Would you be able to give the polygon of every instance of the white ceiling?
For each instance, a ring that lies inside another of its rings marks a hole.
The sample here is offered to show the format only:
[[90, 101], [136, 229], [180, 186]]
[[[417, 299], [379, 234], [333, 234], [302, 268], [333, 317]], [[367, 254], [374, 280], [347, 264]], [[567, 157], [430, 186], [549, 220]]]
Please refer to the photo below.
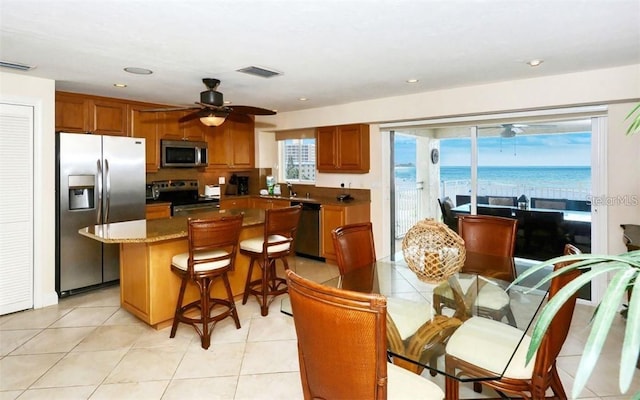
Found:
[[[222, 81], [219, 89], [232, 103], [288, 111], [492, 82], [566, 73], [640, 63], [640, 0], [449, 0], [433, 1], [223, 0], [0, 0], [0, 60], [33, 65], [37, 68], [23, 74], [57, 80], [55, 89], [175, 105], [193, 105], [204, 88], [200, 78], [211, 77]], [[283, 75], [267, 79], [235, 72], [251, 65], [282, 71]], [[123, 67], [139, 67], [154, 70], [148, 77], [123, 72]], [[534, 58], [545, 59], [541, 66], [532, 69], [524, 62]], [[113, 83], [126, 83], [128, 88], [116, 89]], [[405, 83], [409, 78], [420, 79], [414, 84]]]

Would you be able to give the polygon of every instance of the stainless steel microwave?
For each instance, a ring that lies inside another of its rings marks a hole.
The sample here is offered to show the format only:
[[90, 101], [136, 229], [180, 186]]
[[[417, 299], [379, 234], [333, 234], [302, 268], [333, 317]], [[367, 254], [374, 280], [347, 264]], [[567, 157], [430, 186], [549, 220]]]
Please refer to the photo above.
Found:
[[161, 140], [161, 167], [200, 167], [207, 166], [208, 160], [208, 150], [206, 142], [194, 141]]

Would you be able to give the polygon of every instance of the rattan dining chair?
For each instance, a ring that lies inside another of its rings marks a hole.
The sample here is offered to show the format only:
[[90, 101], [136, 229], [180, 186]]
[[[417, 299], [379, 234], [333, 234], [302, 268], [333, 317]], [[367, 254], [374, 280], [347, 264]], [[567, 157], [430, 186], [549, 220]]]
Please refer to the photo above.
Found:
[[[496, 375], [502, 374], [509, 358], [514, 355], [501, 379], [482, 381], [482, 385], [490, 387], [502, 394], [506, 393], [536, 400], [546, 398], [546, 391], [550, 388], [554, 394], [554, 399], [563, 399], [567, 398], [556, 368], [556, 359], [567, 337], [577, 297], [577, 292], [561, 307], [549, 326], [534, 358], [526, 365], [526, 356], [531, 338], [527, 335], [522, 340], [523, 332], [511, 326], [485, 318], [473, 317], [463, 323], [453, 334], [447, 342], [445, 360], [447, 373], [469, 377]], [[561, 289], [581, 273], [577, 268], [569, 272], [553, 277], [549, 291], [549, 300]], [[446, 376], [447, 398], [458, 399], [459, 381]], [[571, 245], [566, 245], [564, 254], [579, 254], [580, 250]], [[571, 263], [560, 263], [554, 266], [555, 271]]]
[[298, 352], [304, 400], [319, 399], [444, 399], [443, 390], [428, 379], [387, 362], [386, 351], [386, 324], [387, 302], [385, 297], [379, 294], [369, 294], [339, 289], [319, 284], [301, 277], [290, 270], [286, 270], [289, 293], [298, 343]]
[[[517, 219], [480, 215], [466, 215], [459, 217], [458, 233], [463, 238], [467, 252], [471, 252], [506, 257], [512, 257], [514, 253], [517, 230]], [[501, 320], [506, 317], [511, 325], [516, 326], [516, 321], [510, 306], [509, 294], [499, 286], [493, 285], [483, 285], [473, 303], [478, 315], [489, 317], [496, 320]], [[461, 272], [476, 274], [509, 282], [515, 279], [515, 269], [512, 263], [504, 264], [496, 265], [490, 264], [473, 269], [468, 266], [462, 267]], [[441, 314], [444, 307], [456, 310], [459, 304], [449, 283], [445, 282], [435, 288], [433, 294], [433, 303], [436, 314]], [[473, 283], [461, 280], [461, 286]]]
[[346, 225], [335, 228], [331, 233], [339, 270], [341, 275], [343, 275], [355, 269], [362, 267], [367, 266], [376, 261], [375, 247], [371, 222], [365, 222]]
[[[179, 254], [172, 257], [171, 270], [181, 278], [181, 284], [173, 320], [170, 337], [174, 338], [180, 322], [192, 325], [201, 338], [201, 344], [204, 349], [209, 349], [212, 325], [229, 316], [233, 318], [237, 329], [241, 328], [228, 276], [228, 272], [233, 270], [239, 235], [242, 228], [243, 215], [215, 219], [188, 219], [188, 252]], [[186, 287], [190, 282], [195, 284], [199, 291], [199, 299], [184, 305], [183, 304]], [[211, 298], [211, 291], [216, 278], [222, 278], [226, 293], [226, 298]], [[216, 306], [222, 306], [223, 311], [213, 314]]]
[[[240, 241], [240, 253], [251, 258], [244, 290], [242, 304], [246, 304], [250, 294], [255, 295], [260, 304], [262, 317], [268, 315], [269, 304], [278, 296], [287, 292], [287, 286], [285, 277], [278, 277], [276, 271], [276, 261], [280, 260], [287, 271], [289, 267], [287, 257], [292, 254], [294, 241], [297, 230], [301, 212], [301, 205], [265, 210], [264, 235], [247, 239]], [[260, 269], [260, 277], [256, 279], [253, 276], [253, 270], [256, 262]]]

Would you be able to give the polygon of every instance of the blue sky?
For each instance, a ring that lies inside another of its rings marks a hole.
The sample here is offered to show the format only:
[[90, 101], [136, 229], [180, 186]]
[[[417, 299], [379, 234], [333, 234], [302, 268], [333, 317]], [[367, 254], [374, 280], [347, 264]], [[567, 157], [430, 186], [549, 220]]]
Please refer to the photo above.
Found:
[[[532, 135], [517, 135], [513, 138], [485, 137], [479, 139], [479, 165], [490, 166], [590, 166], [591, 138], [590, 131], [581, 133]], [[470, 165], [470, 139], [453, 139], [441, 140], [440, 147], [440, 161], [442, 166], [451, 166]], [[409, 137], [396, 136], [396, 163], [415, 162], [415, 146]]]

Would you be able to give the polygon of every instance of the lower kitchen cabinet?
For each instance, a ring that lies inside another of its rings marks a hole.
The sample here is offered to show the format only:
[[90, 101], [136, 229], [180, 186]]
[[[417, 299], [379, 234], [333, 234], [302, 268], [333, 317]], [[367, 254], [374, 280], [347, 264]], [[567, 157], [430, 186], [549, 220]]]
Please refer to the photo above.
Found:
[[290, 200], [269, 198], [253, 197], [250, 203], [251, 208], [265, 209], [269, 209], [289, 207], [291, 204]]
[[337, 227], [354, 223], [366, 222], [370, 221], [370, 203], [357, 203], [359, 204], [339, 205], [322, 205], [321, 208], [321, 255], [325, 258], [327, 262], [336, 263], [336, 253], [333, 245], [331, 232]]
[[224, 210], [232, 209], [236, 209], [249, 208], [250, 202], [248, 197], [241, 198], [225, 198], [220, 200], [220, 208]]
[[171, 216], [171, 203], [159, 203], [155, 204], [146, 204], [146, 219], [149, 220], [154, 219], [167, 218]]

